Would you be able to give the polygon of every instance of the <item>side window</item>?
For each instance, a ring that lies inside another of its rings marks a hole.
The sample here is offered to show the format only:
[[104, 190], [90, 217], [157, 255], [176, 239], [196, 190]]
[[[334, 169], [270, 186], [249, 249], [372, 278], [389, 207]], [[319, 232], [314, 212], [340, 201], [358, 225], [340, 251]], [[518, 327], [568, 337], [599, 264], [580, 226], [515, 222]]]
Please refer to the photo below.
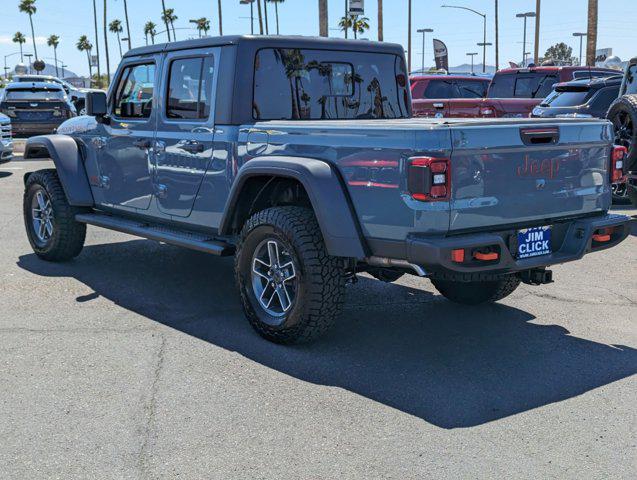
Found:
[[501, 74], [496, 74], [491, 83], [488, 94], [488, 98], [510, 98], [514, 97], [516, 75], [511, 73], [503, 73]]
[[619, 96], [619, 86], [614, 87], [609, 87], [601, 89], [598, 93], [594, 98], [592, 102], [592, 107], [598, 110], [607, 110], [610, 106], [612, 102], [616, 100]]
[[177, 59], [171, 62], [170, 66], [166, 112], [167, 117], [171, 119], [198, 120], [208, 119], [210, 112], [210, 101], [212, 81], [214, 77], [214, 63], [212, 57], [196, 57], [192, 58]]
[[457, 93], [456, 97], [465, 99], [470, 98], [483, 98], [486, 96], [486, 92], [488, 84], [488, 82], [475, 81], [465, 80], [456, 80]]
[[430, 80], [428, 85], [423, 94], [423, 98], [432, 99], [447, 99], [452, 98], [453, 94], [452, 89], [452, 82], [449, 80]]
[[122, 72], [117, 86], [113, 108], [114, 116], [122, 118], [149, 118], [151, 114], [155, 79], [155, 66], [152, 62], [148, 64], [141, 64], [125, 67]]

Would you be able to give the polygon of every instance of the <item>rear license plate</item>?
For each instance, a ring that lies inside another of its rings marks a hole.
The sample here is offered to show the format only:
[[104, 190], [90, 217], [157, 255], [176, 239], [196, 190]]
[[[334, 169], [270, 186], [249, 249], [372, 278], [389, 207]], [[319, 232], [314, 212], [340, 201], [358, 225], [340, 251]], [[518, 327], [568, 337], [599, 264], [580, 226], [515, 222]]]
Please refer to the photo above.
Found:
[[552, 253], [551, 246], [551, 227], [548, 226], [518, 230], [518, 247], [517, 256], [522, 259], [525, 258], [548, 255]]

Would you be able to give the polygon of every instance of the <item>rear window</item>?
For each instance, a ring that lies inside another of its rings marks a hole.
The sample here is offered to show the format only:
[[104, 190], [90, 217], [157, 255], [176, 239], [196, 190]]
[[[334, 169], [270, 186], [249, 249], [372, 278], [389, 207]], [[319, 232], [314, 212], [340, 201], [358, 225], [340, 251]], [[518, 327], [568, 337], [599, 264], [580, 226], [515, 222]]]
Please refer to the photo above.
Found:
[[590, 96], [590, 90], [570, 90], [568, 91], [556, 91], [550, 94], [542, 104], [543, 106], [560, 107], [571, 107], [583, 105], [587, 102]]
[[489, 83], [484, 81], [458, 80], [456, 82], [457, 90], [454, 95], [454, 98], [483, 98], [486, 96]]
[[64, 100], [65, 92], [60, 89], [34, 88], [28, 89], [12, 89], [6, 90], [6, 100]]
[[453, 93], [453, 86], [451, 80], [444, 80], [430, 80], [428, 84], [423, 93], [422, 98], [429, 99], [447, 99], [452, 97]]
[[626, 94], [637, 94], [637, 65], [633, 65], [628, 69], [626, 81]]
[[598, 110], [607, 110], [610, 106], [619, 96], [619, 86], [614, 86], [612, 87], [607, 87], [600, 90], [595, 96], [592, 102], [592, 107]]
[[256, 56], [253, 101], [253, 117], [258, 120], [294, 119], [360, 119], [407, 118], [410, 114], [407, 76], [405, 66], [401, 57], [391, 54], [290, 49], [261, 49]]
[[488, 98], [544, 98], [551, 93], [553, 85], [559, 81], [558, 77], [554, 74], [549, 74], [533, 72], [529, 73], [512, 73], [496, 75], [493, 80], [488, 93]]

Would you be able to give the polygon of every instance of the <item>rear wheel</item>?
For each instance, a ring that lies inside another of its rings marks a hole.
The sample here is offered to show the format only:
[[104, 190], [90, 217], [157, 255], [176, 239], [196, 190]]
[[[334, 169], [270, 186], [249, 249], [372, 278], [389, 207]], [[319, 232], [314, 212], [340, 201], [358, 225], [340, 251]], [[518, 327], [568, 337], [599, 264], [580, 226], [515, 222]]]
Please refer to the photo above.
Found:
[[331, 327], [342, 307], [346, 279], [343, 259], [328, 255], [313, 211], [303, 207], [287, 206], [266, 209], [253, 215], [246, 223], [241, 232], [235, 263], [235, 273], [244, 311], [253, 328], [263, 337], [273, 342], [287, 344], [307, 342], [320, 336]]
[[83, 247], [86, 233], [86, 226], [75, 221], [75, 214], [82, 212], [79, 208], [69, 205], [62, 187], [55, 170], [41, 170], [30, 175], [27, 181], [23, 201], [23, 212], [25, 225], [29, 241], [35, 253], [44, 260], [58, 262], [70, 260], [80, 254]]
[[509, 275], [497, 280], [491, 281], [466, 282], [445, 280], [432, 279], [432, 283], [440, 293], [452, 302], [469, 305], [474, 305], [497, 302], [508, 296], [516, 290], [522, 280], [516, 275]]

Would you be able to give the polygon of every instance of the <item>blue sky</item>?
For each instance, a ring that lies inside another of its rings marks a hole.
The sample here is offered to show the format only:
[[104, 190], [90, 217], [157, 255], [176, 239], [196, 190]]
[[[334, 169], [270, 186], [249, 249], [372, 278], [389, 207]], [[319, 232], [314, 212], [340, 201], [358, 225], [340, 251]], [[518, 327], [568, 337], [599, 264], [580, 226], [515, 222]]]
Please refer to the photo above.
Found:
[[[414, 69], [420, 65], [421, 37], [414, 32], [418, 28], [433, 28], [435, 37], [446, 42], [450, 52], [450, 65], [456, 65], [467, 62], [466, 52], [479, 51], [475, 44], [482, 39], [482, 22], [480, 17], [465, 11], [441, 8], [442, 4], [462, 5], [488, 13], [488, 41], [493, 41], [494, 33], [493, 22], [494, 0], [413, 0], [414, 56]], [[82, 34], [87, 34], [93, 42], [92, 0], [37, 0], [38, 12], [34, 18], [39, 55], [43, 57], [52, 57], [52, 51], [45, 43], [46, 36], [55, 33], [61, 37], [58, 55], [71, 69], [81, 74], [87, 73], [86, 57], [75, 49], [75, 43]], [[610, 47], [624, 60], [637, 54], [637, 2], [633, 0], [600, 0], [599, 47]], [[571, 36], [574, 31], [586, 31], [586, 16], [587, 0], [543, 0], [541, 52], [556, 42], [567, 41], [578, 55], [579, 41]], [[500, 0], [500, 59], [504, 66], [508, 60], [518, 61], [522, 54], [522, 20], [514, 17], [516, 13], [535, 10], [535, 0]], [[280, 7], [281, 34], [318, 35], [318, 0], [286, 0]], [[0, 0], [3, 8], [0, 14], [0, 57], [18, 51], [17, 45], [10, 42], [13, 35], [18, 29], [30, 38], [24, 50], [32, 51], [28, 17], [17, 10], [18, 0]], [[217, 0], [166, 0], [167, 7], [173, 7], [178, 15], [177, 28], [189, 28], [188, 19], [204, 16], [211, 18], [213, 27], [211, 34], [217, 34]], [[128, 0], [133, 42], [134, 46], [144, 44], [142, 29], [145, 22], [151, 20], [160, 25], [161, 0]], [[407, 45], [407, 0], [385, 0], [385, 40]], [[224, 34], [249, 33], [249, 7], [240, 5], [238, 0], [222, 0], [224, 11]], [[337, 29], [338, 20], [344, 9], [344, 0], [329, 0], [330, 36], [343, 36]], [[370, 18], [371, 30], [363, 36], [376, 40], [376, 0], [366, 0], [366, 15]], [[115, 18], [123, 19], [123, 0], [109, 0], [109, 21]], [[119, 57], [114, 36], [111, 36], [111, 64], [117, 64]], [[178, 30], [178, 38], [183, 39], [196, 36], [195, 30]], [[432, 59], [431, 34], [427, 39], [426, 52], [427, 61]], [[494, 64], [494, 52], [492, 48], [487, 52], [487, 64]], [[270, 6], [271, 31], [274, 31], [274, 9]], [[17, 56], [7, 58], [10, 67], [16, 64]], [[532, 43], [533, 19], [529, 23], [529, 39]], [[98, 11], [101, 11], [102, 0], [98, 0]], [[526, 51], [533, 51], [531, 43]]]

